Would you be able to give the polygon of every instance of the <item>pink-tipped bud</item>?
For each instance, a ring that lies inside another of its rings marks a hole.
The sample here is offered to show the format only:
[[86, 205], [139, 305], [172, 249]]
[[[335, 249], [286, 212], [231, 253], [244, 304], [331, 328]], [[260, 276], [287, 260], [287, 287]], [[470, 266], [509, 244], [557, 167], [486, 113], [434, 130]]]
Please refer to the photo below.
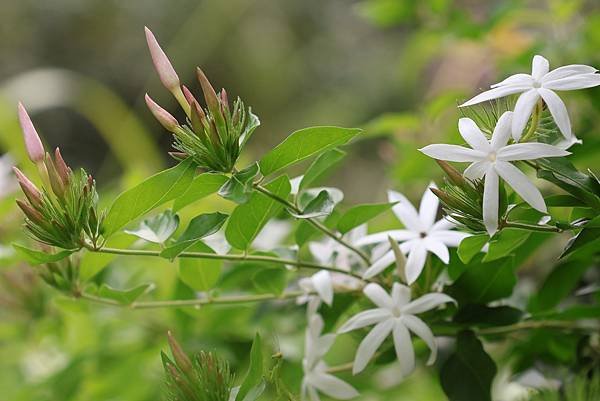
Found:
[[192, 363], [170, 331], [168, 331], [167, 334], [169, 344], [171, 351], [176, 363], [180, 370], [186, 374], [191, 376], [193, 373], [193, 368]]
[[205, 121], [206, 117], [205, 113], [197, 102], [193, 101], [190, 106], [191, 110], [191, 121], [192, 127], [195, 132], [199, 133], [203, 131], [203, 121]]
[[66, 190], [66, 183], [62, 180], [50, 155], [51, 154], [46, 154], [46, 158], [44, 163], [47, 169], [49, 179], [52, 190], [57, 197], [62, 200], [64, 197]]
[[20, 209], [21, 209], [28, 219], [37, 224], [43, 224], [44, 222], [44, 218], [41, 213], [34, 209], [33, 207], [26, 203], [18, 199], [17, 198], [16, 202]]
[[201, 86], [205, 99], [208, 108], [215, 118], [220, 113], [219, 100], [214, 89], [208, 80], [206, 76], [202, 70], [197, 66], [197, 78]]
[[162, 126], [166, 129], [171, 132], [175, 132], [179, 128], [179, 124], [177, 120], [168, 112], [151, 99], [149, 95], [145, 94], [145, 99], [147, 106], [154, 116]]
[[29, 180], [17, 167], [13, 167], [13, 170], [16, 176], [20, 186], [23, 192], [27, 198], [30, 203], [35, 207], [40, 207], [42, 204], [42, 198], [41, 193], [34, 183]]
[[55, 150], [55, 162], [57, 171], [64, 184], [68, 185], [72, 171], [66, 164], [60, 152], [60, 149], [57, 147]]
[[192, 93], [187, 86], [183, 85], [182, 86], [182, 90], [186, 100], [190, 106], [191, 104], [195, 102], [198, 103], [198, 102]]
[[20, 124], [23, 132], [26, 149], [30, 159], [35, 163], [43, 162], [45, 152], [43, 145], [39, 136], [26, 110], [21, 102], [18, 103], [18, 115]]
[[174, 159], [178, 161], [181, 161], [187, 158], [187, 154], [182, 152], [168, 152], [169, 155]]
[[166, 88], [170, 91], [173, 91], [180, 88], [180, 80], [171, 63], [159, 44], [154, 35], [146, 26], [145, 28], [145, 33], [148, 46], [153, 63], [161, 81]]

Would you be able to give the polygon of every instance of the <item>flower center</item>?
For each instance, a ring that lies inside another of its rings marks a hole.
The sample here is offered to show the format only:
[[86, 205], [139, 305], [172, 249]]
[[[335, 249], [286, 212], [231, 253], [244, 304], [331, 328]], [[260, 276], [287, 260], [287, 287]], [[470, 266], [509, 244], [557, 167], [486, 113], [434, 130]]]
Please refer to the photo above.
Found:
[[425, 238], [427, 237], [427, 233], [425, 232], [420, 232], [419, 234], [420, 238], [424, 239]]
[[391, 313], [392, 311], [393, 316], [397, 318], [401, 317], [402, 313], [399, 307], [397, 306], [396, 306], [392, 309]]
[[488, 160], [492, 162], [495, 162], [497, 158], [496, 152], [490, 152], [488, 155]]
[[532, 86], [534, 87], [532, 88], [541, 88], [542, 85], [541, 82], [540, 82], [536, 80], [537, 81], [534, 81]]

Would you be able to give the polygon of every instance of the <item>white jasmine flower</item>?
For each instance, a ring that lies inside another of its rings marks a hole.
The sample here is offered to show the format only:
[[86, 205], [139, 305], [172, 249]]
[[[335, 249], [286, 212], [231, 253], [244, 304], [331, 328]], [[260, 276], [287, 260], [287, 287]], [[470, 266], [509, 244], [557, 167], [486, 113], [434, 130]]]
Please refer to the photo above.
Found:
[[318, 390], [330, 397], [344, 400], [353, 398], [359, 395], [357, 391], [349, 384], [327, 372], [328, 367], [322, 358], [332, 346], [336, 336], [332, 334], [321, 335], [324, 324], [320, 315], [316, 314], [309, 317], [309, 323], [306, 331], [305, 340], [305, 355], [303, 362], [304, 377], [301, 386], [301, 395], [303, 400], [320, 401]]
[[425, 147], [419, 150], [429, 156], [436, 159], [458, 162], [473, 162], [464, 172], [464, 176], [470, 179], [480, 179], [485, 177], [483, 200], [483, 218], [487, 231], [491, 235], [497, 231], [498, 224], [499, 182], [499, 176], [526, 202], [538, 211], [546, 214], [547, 210], [543, 197], [539, 191], [529, 180], [526, 175], [510, 162], [550, 157], [567, 156], [570, 152], [552, 145], [540, 143], [520, 143], [507, 145], [510, 135], [511, 122], [513, 118], [513, 112], [505, 112], [498, 121], [490, 141], [485, 136], [472, 119], [464, 118], [459, 119], [459, 131], [461, 135], [471, 148], [456, 145], [434, 144]]
[[522, 73], [513, 75], [495, 85], [491, 85], [492, 89], [478, 95], [461, 105], [460, 107], [468, 106], [513, 94], [521, 93], [516, 103], [511, 129], [513, 138], [518, 142], [536, 103], [541, 97], [546, 104], [558, 127], [566, 139], [570, 140], [572, 136], [570, 121], [565, 104], [554, 91], [572, 90], [588, 88], [600, 85], [600, 74], [596, 74], [597, 68], [585, 65], [568, 65], [549, 71], [549, 61], [542, 56], [537, 55], [533, 58], [531, 75]]
[[[364, 245], [376, 243], [383, 243], [388, 244], [388, 236], [401, 243], [400, 248], [403, 253], [408, 254], [405, 269], [407, 283], [412, 284], [420, 275], [425, 265], [428, 252], [431, 252], [440, 258], [444, 264], [449, 264], [449, 255], [448, 246], [456, 247], [468, 234], [451, 230], [455, 224], [445, 219], [435, 220], [439, 205], [439, 199], [429, 190], [435, 186], [432, 182], [423, 194], [418, 211], [404, 195], [393, 191], [388, 191], [388, 198], [390, 202], [399, 202], [391, 209], [407, 229], [386, 231], [367, 236], [357, 241], [357, 245]], [[395, 256], [393, 250], [390, 250], [380, 258], [364, 273], [363, 277], [367, 279], [379, 274], [394, 262]]]
[[431, 310], [442, 304], [455, 301], [447, 295], [440, 293], [433, 293], [427, 294], [410, 302], [411, 289], [396, 282], [393, 286], [391, 296], [378, 284], [371, 283], [365, 287], [364, 293], [378, 308], [363, 311], [354, 316], [339, 329], [338, 333], [344, 333], [375, 324], [375, 326], [359, 345], [354, 362], [353, 370], [354, 374], [361, 372], [386, 338], [392, 333], [396, 354], [400, 363], [403, 376], [408, 376], [415, 368], [415, 357], [410, 334], [412, 332], [423, 340], [431, 351], [427, 365], [433, 364], [437, 356], [437, 345], [433, 334], [427, 325], [415, 315]]

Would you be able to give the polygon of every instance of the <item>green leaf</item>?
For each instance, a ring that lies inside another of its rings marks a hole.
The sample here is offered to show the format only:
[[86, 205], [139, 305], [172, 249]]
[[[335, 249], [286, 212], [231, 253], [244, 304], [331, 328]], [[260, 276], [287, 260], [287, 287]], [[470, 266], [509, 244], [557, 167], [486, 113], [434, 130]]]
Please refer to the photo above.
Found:
[[350, 231], [354, 228], [362, 224], [367, 222], [382, 213], [392, 208], [396, 203], [374, 203], [372, 204], [367, 204], [357, 205], [351, 208], [345, 213], [342, 216], [338, 222], [337, 227], [340, 233], [344, 234]]
[[565, 158], [549, 158], [547, 159], [538, 159], [537, 162], [541, 169], [538, 169], [538, 177], [542, 178], [555, 184], [571, 194], [576, 198], [581, 200], [591, 207], [597, 210], [600, 209], [600, 185], [593, 175], [588, 175], [578, 171], [572, 163]]
[[247, 394], [254, 388], [260, 384], [263, 379], [264, 371], [264, 362], [262, 341], [258, 332], [257, 331], [253, 342], [250, 354], [250, 364], [248, 370], [235, 400], [244, 400]]
[[250, 111], [252, 110], [248, 108], [248, 119], [244, 130], [240, 136], [239, 141], [239, 145], [240, 149], [242, 149], [251, 136], [255, 129], [260, 125], [260, 121], [258, 117]]
[[575, 237], [571, 238], [560, 258], [572, 257], [590, 250], [595, 253], [599, 246], [600, 242], [600, 215], [587, 223], [584, 227]]
[[[86, 281], [90, 279], [101, 271], [119, 255], [106, 253], [92, 252], [85, 252], [81, 258], [80, 267], [80, 277], [82, 281]], [[109, 238], [105, 245], [106, 247], [123, 248], [129, 247], [136, 239], [132, 236], [122, 232], [118, 232]]]
[[530, 236], [531, 232], [524, 230], [508, 228], [509, 229], [504, 229], [492, 237], [489, 242], [489, 248], [487, 253], [482, 260], [485, 262], [489, 262], [500, 259], [515, 253], [516, 249], [522, 245]]
[[324, 176], [342, 160], [347, 153], [335, 148], [323, 153], [318, 157], [314, 161], [308, 168], [301, 181], [299, 187], [300, 190], [310, 187], [314, 183], [322, 180]]
[[109, 236], [130, 222], [159, 206], [184, 194], [192, 181], [195, 169], [191, 159], [186, 159], [173, 168], [157, 173], [136, 186], [120, 194], [113, 203], [104, 221], [104, 233], [105, 237]]
[[167, 210], [160, 214], [144, 220], [136, 230], [125, 230], [125, 233], [134, 235], [147, 241], [155, 243], [162, 244], [171, 237], [171, 236], [177, 229], [179, 225], [179, 216], [175, 214], [171, 210]]
[[448, 294], [452, 296], [462, 305], [470, 303], [484, 304], [492, 301], [510, 296], [516, 283], [516, 277], [512, 258], [507, 258], [487, 263], [482, 263], [480, 256], [476, 256], [471, 262], [464, 272], [448, 289]]
[[478, 254], [482, 250], [483, 246], [487, 243], [490, 237], [486, 234], [478, 234], [480, 235], [475, 235], [464, 238], [460, 243], [457, 252], [460, 259], [463, 263], [468, 264], [474, 256]]
[[311, 127], [295, 131], [280, 144], [264, 156], [260, 162], [260, 169], [262, 174], [266, 176], [301, 161], [346, 143], [363, 131], [359, 129], [352, 129], [329, 126], [322, 126], [320, 127]]
[[[213, 288], [220, 276], [223, 261], [210, 259], [190, 258], [180, 258], [179, 263], [179, 278], [188, 286], [197, 291], [207, 291]], [[198, 252], [215, 253], [209, 246], [201, 242], [198, 242], [190, 248], [194, 251]]]
[[597, 319], [600, 314], [600, 305], [576, 305], [565, 309], [556, 311], [555, 310], [544, 312], [537, 312], [531, 315], [534, 320], [562, 320]]
[[[242, 205], [238, 205], [231, 215], [227, 226], [225, 232], [226, 239], [233, 247], [244, 250], [248, 249], [252, 242], [270, 218], [276, 215], [283, 209], [283, 205], [275, 200], [259, 192], [254, 192], [248, 202]], [[289, 179], [285, 176], [281, 176], [265, 186], [270, 191], [281, 198], [287, 198], [291, 190]]]
[[253, 179], [260, 173], [258, 163], [254, 163], [246, 168], [232, 175], [221, 187], [218, 192], [220, 196], [239, 204], [247, 203], [252, 193], [252, 189]]
[[116, 301], [123, 305], [128, 305], [133, 303], [137, 299], [144, 294], [149, 292], [154, 288], [154, 284], [143, 284], [133, 288], [125, 290], [120, 290], [113, 288], [105, 283], [104, 282], [98, 291], [98, 295], [102, 297], [111, 299]]
[[31, 265], [33, 266], [48, 263], [57, 262], [67, 257], [76, 251], [74, 250], [63, 250], [56, 253], [49, 253], [41, 251], [34, 250], [15, 243], [13, 243], [13, 248], [16, 250], [17, 254]]
[[485, 351], [481, 343], [472, 331], [464, 331], [458, 334], [456, 345], [456, 349], [445, 362], [441, 369], [440, 374], [441, 384], [444, 391], [450, 401], [491, 401], [491, 385], [497, 370], [495, 363]]
[[161, 257], [172, 259], [176, 257], [190, 247], [194, 245], [197, 241], [218, 231], [226, 221], [228, 215], [217, 212], [213, 213], [200, 215], [193, 218], [184, 232], [176, 241], [163, 250], [160, 254]]
[[533, 294], [528, 305], [528, 310], [533, 313], [548, 310], [556, 306], [574, 290], [584, 272], [589, 268], [588, 264], [577, 261], [572, 261], [557, 265], [544, 281], [540, 289]]
[[459, 309], [453, 318], [453, 321], [457, 323], [467, 323], [472, 325], [499, 326], [512, 324], [517, 322], [523, 317], [523, 311], [509, 306], [504, 306], [490, 307], [485, 305], [473, 304], [468, 304]]
[[302, 211], [302, 213], [296, 213], [291, 210], [287, 211], [293, 216], [300, 219], [305, 219], [324, 216], [329, 215], [333, 210], [335, 206], [335, 202], [334, 201], [327, 190], [323, 190], [318, 193], [318, 195], [311, 200]]
[[227, 181], [227, 177], [221, 174], [209, 173], [203, 173], [196, 177], [195, 177], [185, 193], [176, 199], [173, 205], [173, 210], [178, 211], [188, 205], [193, 203], [218, 191], [223, 185]]
[[258, 271], [252, 278], [252, 282], [259, 293], [266, 293], [270, 294], [281, 295], [285, 289], [287, 284], [287, 272], [283, 265], [281, 268], [269, 268]]

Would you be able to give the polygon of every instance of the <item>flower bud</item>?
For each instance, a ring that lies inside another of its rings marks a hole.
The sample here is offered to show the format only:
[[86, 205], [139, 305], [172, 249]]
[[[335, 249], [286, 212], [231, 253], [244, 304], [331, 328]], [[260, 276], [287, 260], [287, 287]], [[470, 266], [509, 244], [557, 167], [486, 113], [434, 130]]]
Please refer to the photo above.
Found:
[[43, 145], [39, 136], [26, 110], [20, 101], [18, 104], [18, 115], [20, 124], [23, 132], [26, 149], [30, 160], [35, 163], [39, 163], [43, 161], [45, 152]]
[[191, 361], [188, 357], [184, 352], [181, 347], [172, 334], [169, 330], [167, 334], [169, 345], [175, 361], [180, 370], [185, 374], [189, 376], [193, 375], [193, 366]]
[[460, 187], [464, 187], [467, 183], [467, 182], [461, 173], [451, 165], [445, 161], [434, 159], [437, 163], [447, 175], [451, 183]]
[[160, 46], [153, 33], [145, 26], [145, 33], [148, 46], [153, 63], [161, 81], [166, 88], [170, 91], [174, 91], [180, 87], [180, 80], [170, 61]]
[[202, 89], [205, 99], [208, 108], [211, 114], [217, 125], [217, 127], [224, 124], [224, 120], [221, 112], [220, 103], [219, 99], [214, 89], [201, 69], [197, 66], [197, 77]]
[[189, 105], [191, 106], [193, 102], [199, 103], [198, 102], [187, 86], [183, 85], [182, 86], [182, 90], [185, 98]]
[[26, 203], [18, 199], [17, 198], [16, 202], [19, 207], [23, 212], [29, 220], [36, 224], [44, 224], [44, 218], [41, 213], [34, 209], [33, 207]]
[[147, 93], [145, 99], [147, 106], [159, 123], [166, 129], [171, 132], [175, 132], [180, 128], [178, 121], [168, 112], [151, 99]]
[[39, 190], [17, 167], [12, 167], [21, 188], [28, 200], [34, 207], [40, 207], [42, 204], [42, 198], [41, 194]]
[[53, 161], [50, 155], [47, 152], [46, 157], [44, 164], [46, 165], [51, 188], [54, 193], [58, 198], [63, 199], [66, 191], [66, 186], [59, 174]]
[[204, 112], [200, 106], [195, 100], [191, 104], [191, 122], [193, 130], [198, 133], [203, 132], [204, 128], [203, 121], [207, 120]]
[[70, 177], [72, 171], [66, 164], [60, 152], [60, 149], [57, 147], [55, 150], [55, 162], [57, 171], [61, 179], [65, 185], [69, 185]]
[[182, 152], [168, 152], [169, 155], [173, 158], [178, 161], [181, 161], [187, 158], [188, 156], [186, 153]]

